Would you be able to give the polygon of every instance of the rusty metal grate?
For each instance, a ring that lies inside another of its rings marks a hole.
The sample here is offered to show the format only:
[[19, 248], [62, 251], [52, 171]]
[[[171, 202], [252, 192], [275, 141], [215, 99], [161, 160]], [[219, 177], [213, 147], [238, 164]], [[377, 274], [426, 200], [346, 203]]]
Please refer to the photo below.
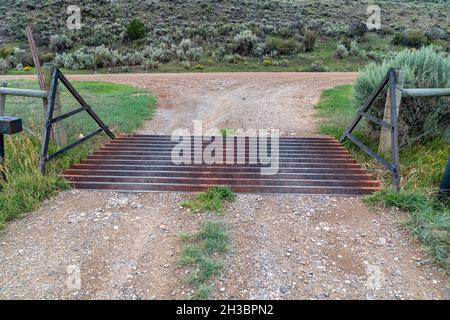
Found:
[[[260, 174], [262, 164], [248, 164], [249, 151], [246, 147], [246, 164], [221, 164], [211, 165], [203, 164], [175, 165], [170, 158], [174, 144], [169, 136], [138, 135], [120, 136], [105, 145], [86, 159], [65, 172], [63, 176], [71, 182], [76, 189], [109, 190], [131, 192], [170, 191], [203, 191], [211, 186], [228, 185], [236, 192], [267, 193], [327, 194], [334, 195], [361, 195], [380, 189], [380, 183], [357, 164], [337, 140], [328, 137], [306, 138], [280, 138], [279, 148], [280, 168], [276, 175], [265, 176]], [[237, 155], [237, 145], [234, 153]]]

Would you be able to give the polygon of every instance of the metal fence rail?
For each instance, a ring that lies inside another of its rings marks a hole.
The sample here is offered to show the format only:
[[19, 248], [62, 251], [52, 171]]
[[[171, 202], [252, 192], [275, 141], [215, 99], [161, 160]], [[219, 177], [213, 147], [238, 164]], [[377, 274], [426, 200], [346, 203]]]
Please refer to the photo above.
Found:
[[12, 88], [0, 87], [0, 95], [7, 95], [24, 97], [37, 98], [46, 98], [48, 94], [46, 91], [36, 90], [22, 89]]

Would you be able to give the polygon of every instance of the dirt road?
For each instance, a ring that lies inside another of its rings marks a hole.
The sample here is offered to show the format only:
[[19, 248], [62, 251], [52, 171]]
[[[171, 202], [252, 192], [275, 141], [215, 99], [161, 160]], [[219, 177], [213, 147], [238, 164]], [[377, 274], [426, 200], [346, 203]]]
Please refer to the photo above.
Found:
[[[193, 130], [193, 120], [199, 120], [203, 122], [204, 129], [216, 128], [267, 129], [280, 129], [284, 135], [310, 136], [314, 134], [317, 120], [314, 116], [314, 106], [319, 99], [321, 90], [341, 84], [351, 83], [356, 77], [355, 73], [224, 73], [218, 75], [213, 73], [193, 74], [153, 74], [71, 75], [69, 79], [78, 80], [105, 81], [130, 84], [142, 88], [147, 89], [158, 96], [158, 106], [155, 116], [140, 129], [138, 133], [151, 134], [170, 134], [175, 130], [182, 128]], [[32, 76], [0, 76], [0, 79], [32, 79]]]
[[[176, 265], [181, 247], [179, 234], [198, 230], [202, 220], [224, 219], [230, 232], [232, 245], [226, 257], [224, 273], [215, 280], [215, 299], [413, 299], [450, 299], [450, 282], [423, 252], [419, 244], [410, 238], [401, 225], [404, 215], [396, 211], [371, 210], [358, 198], [317, 197], [289, 195], [239, 195], [222, 217], [197, 215], [180, 208], [179, 203], [189, 195], [181, 193], [130, 194], [68, 191], [46, 201], [38, 211], [10, 223], [0, 234], [0, 298], [9, 299], [179, 299], [188, 298], [193, 291], [182, 281], [188, 271]], [[315, 131], [314, 105], [322, 89], [353, 81], [355, 74], [179, 74], [70, 76], [78, 80], [101, 80], [132, 84], [153, 91], [160, 99], [155, 118], [140, 129], [141, 133], [170, 133], [175, 129], [192, 127], [191, 120], [203, 120], [206, 128], [281, 128], [285, 134], [313, 135]]]

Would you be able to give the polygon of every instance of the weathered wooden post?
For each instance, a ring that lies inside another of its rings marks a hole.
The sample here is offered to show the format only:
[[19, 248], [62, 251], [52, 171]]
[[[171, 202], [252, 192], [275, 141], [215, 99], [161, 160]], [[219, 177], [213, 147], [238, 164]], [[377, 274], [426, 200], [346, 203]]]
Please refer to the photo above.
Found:
[[[67, 145], [67, 137], [63, 121], [59, 121], [54, 123], [52, 127], [52, 139], [57, 145], [61, 147]], [[50, 88], [51, 84], [53, 66], [43, 66], [43, 73], [45, 81], [45, 91], [50, 92]], [[62, 107], [60, 99], [60, 95], [58, 91], [56, 94], [54, 110], [53, 115], [57, 117], [63, 114]]]
[[[35, 41], [31, 28], [29, 25], [26, 29], [26, 33], [27, 35], [28, 41], [32, 55], [33, 61], [35, 66], [36, 74], [39, 84], [41, 91], [46, 91], [44, 75], [43, 75], [40, 62], [39, 54]], [[46, 111], [47, 105], [47, 98], [44, 98], [43, 101], [44, 112]]]
[[[0, 94], [0, 117], [3, 116], [4, 116], [6, 103], [6, 95], [4, 95]], [[6, 88], [7, 86], [7, 82], [2, 82], [0, 85], [0, 87], [2, 87]]]
[[[391, 141], [391, 134], [392, 130], [389, 128], [382, 127], [381, 132], [378, 153], [381, 154], [389, 154], [392, 148]], [[396, 72], [396, 106], [395, 106], [397, 113], [397, 120], [398, 118], [402, 96], [402, 91], [405, 79], [405, 75], [403, 70]], [[388, 87], [387, 96], [384, 113], [383, 121], [387, 122], [387, 123], [391, 124], [391, 109], [390, 92]]]
[[[51, 66], [41, 68], [39, 54], [32, 31], [29, 25], [26, 29], [27, 36], [33, 59], [39, 84], [41, 90], [49, 92], [51, 80], [52, 75]], [[62, 122], [60, 121], [53, 126], [52, 136], [52, 140], [59, 146], [63, 146], [67, 144], [67, 138], [64, 126]], [[57, 94], [55, 107], [54, 112], [55, 117], [62, 114], [61, 104], [60, 101], [59, 94]], [[46, 96], [43, 100], [44, 112], [45, 114], [47, 109], [48, 100]]]

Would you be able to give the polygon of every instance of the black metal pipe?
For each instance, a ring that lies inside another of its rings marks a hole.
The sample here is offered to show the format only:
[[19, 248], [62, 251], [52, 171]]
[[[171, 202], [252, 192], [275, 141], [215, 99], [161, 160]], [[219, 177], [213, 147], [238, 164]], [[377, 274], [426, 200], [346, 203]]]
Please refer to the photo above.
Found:
[[449, 156], [448, 162], [441, 184], [440, 183], [439, 197], [443, 198], [448, 197], [450, 197], [450, 158]]

